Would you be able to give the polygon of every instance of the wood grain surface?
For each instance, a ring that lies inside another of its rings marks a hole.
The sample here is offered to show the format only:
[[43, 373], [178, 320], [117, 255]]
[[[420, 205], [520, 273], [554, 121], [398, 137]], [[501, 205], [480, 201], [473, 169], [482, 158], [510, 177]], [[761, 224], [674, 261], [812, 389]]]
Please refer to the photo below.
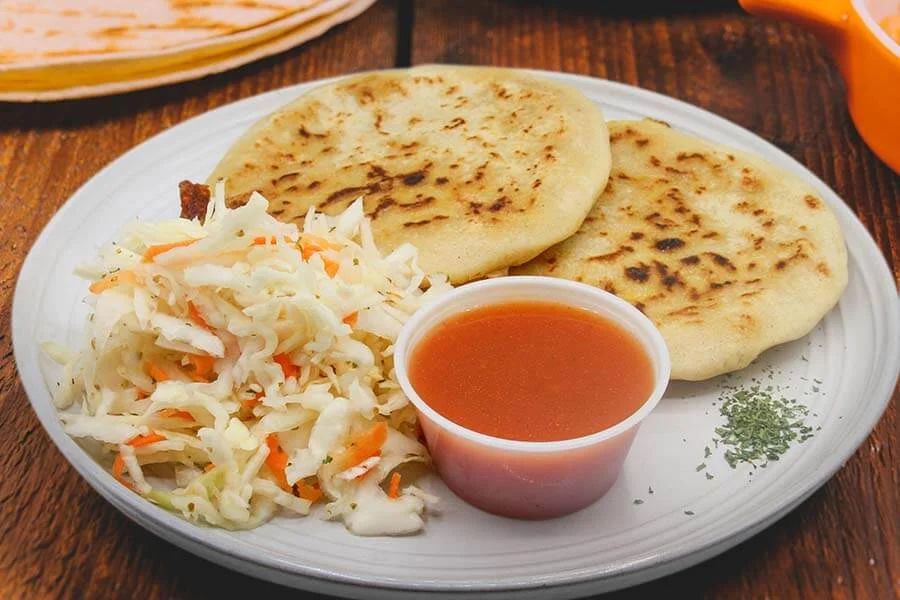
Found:
[[[310, 596], [235, 574], [177, 549], [134, 525], [94, 493], [65, 462], [42, 431], [17, 378], [10, 341], [10, 305], [16, 277], [28, 248], [57, 208], [100, 168], [139, 142], [187, 118], [232, 101], [288, 84], [360, 70], [432, 62], [492, 64], [569, 71], [625, 82], [680, 98], [722, 115], [773, 142], [806, 165], [844, 198], [871, 232], [900, 280], [900, 178], [879, 161], [860, 139], [847, 115], [842, 82], [819, 42], [797, 28], [748, 17], [731, 2], [687, 0], [661, 11], [648, 2], [382, 0], [359, 18], [302, 47], [238, 70], [190, 83], [109, 98], [41, 105], [0, 104], [0, 445], [0, 598], [230, 598], [240, 589], [268, 599]], [[897, 394], [874, 433], [831, 481], [776, 525], [721, 556], [681, 573], [606, 597], [768, 598], [890, 598], [900, 596], [900, 558]]]

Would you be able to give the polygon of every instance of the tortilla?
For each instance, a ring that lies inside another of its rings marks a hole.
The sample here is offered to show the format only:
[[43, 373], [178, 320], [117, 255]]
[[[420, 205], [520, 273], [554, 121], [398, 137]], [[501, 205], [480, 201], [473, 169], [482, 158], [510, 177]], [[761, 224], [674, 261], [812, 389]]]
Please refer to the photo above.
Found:
[[6, 0], [0, 4], [0, 67], [40, 66], [79, 59], [115, 56], [125, 53], [144, 52], [194, 44], [252, 29], [274, 22], [317, 4], [321, 0], [267, 0], [260, 2], [241, 0], [145, 0], [113, 6], [106, 0]]
[[769, 347], [804, 336], [835, 305], [847, 283], [847, 255], [836, 218], [814, 190], [800, 180], [754, 156], [708, 143], [654, 121], [610, 122], [612, 169], [608, 186], [577, 234], [511, 273], [563, 277], [599, 286], [633, 303], [656, 323], [667, 343], [672, 359], [673, 379], [700, 380], [744, 367]]
[[609, 170], [609, 135], [600, 109], [573, 88], [519, 72], [493, 68], [429, 66], [410, 69], [367, 73], [319, 87], [254, 125], [226, 154], [207, 182], [226, 177], [230, 205], [241, 204], [256, 190], [270, 200], [270, 212], [284, 221], [301, 222], [311, 205], [328, 214], [339, 213], [361, 196], [379, 248], [386, 253], [407, 242], [417, 246], [423, 270], [448, 274], [453, 283], [462, 283], [528, 260], [576, 231], [606, 183]]
[[105, 55], [99, 54], [52, 61], [37, 67], [26, 68], [20, 64], [14, 67], [0, 64], [0, 101], [46, 101], [112, 94], [181, 81], [223, 71], [284, 50], [314, 38], [336, 24], [353, 18], [373, 4], [375, 0], [322, 0], [309, 8], [296, 11], [289, 16], [259, 27], [195, 43], [151, 51]]

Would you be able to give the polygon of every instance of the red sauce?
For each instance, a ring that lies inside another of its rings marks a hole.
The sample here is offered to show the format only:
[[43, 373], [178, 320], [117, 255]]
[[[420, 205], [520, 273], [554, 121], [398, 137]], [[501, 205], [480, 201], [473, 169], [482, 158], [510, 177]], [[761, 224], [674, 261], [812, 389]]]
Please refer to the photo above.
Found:
[[655, 384], [651, 360], [639, 342], [618, 324], [589, 311], [549, 302], [522, 301], [476, 308], [454, 316], [438, 325], [414, 348], [409, 365], [410, 382], [424, 402], [446, 418], [469, 429], [495, 437], [524, 441], [557, 441], [585, 436], [613, 426], [632, 414], [649, 398]]

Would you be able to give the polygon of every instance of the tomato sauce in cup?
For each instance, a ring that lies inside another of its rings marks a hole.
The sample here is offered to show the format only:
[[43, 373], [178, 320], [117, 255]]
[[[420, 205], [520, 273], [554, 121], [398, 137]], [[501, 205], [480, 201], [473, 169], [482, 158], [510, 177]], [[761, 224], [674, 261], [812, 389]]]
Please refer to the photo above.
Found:
[[519, 518], [544, 518], [560, 516], [585, 508], [603, 496], [616, 481], [641, 423], [659, 402], [669, 382], [670, 361], [665, 342], [652, 322], [633, 306], [609, 293], [584, 284], [550, 277], [504, 277], [464, 285], [418, 310], [403, 327], [395, 345], [394, 362], [398, 382], [416, 409], [433, 461], [445, 484], [465, 501], [490, 513]]
[[470, 309], [437, 324], [416, 347], [409, 361], [409, 380], [423, 400], [447, 419], [474, 431], [499, 438], [535, 442], [558, 441], [586, 436], [613, 426], [637, 411], [653, 391], [653, 368], [649, 357], [635, 337], [615, 322], [590, 311], [560, 303], [515, 301]]

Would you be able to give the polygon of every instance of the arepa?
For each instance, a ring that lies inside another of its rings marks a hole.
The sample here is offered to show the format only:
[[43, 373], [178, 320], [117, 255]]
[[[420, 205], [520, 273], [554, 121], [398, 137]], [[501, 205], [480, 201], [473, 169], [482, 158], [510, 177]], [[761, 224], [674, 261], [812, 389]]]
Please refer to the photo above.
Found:
[[571, 87], [519, 72], [495, 68], [431, 66], [364, 74], [321, 86], [255, 124], [227, 153], [209, 178], [209, 183], [225, 177], [231, 206], [245, 201], [254, 190], [270, 199], [270, 212], [284, 221], [300, 222], [310, 207], [334, 215], [358, 197], [363, 197], [377, 245], [386, 253], [407, 242], [417, 247], [423, 269], [447, 274], [454, 283], [466, 282], [529, 260], [550, 246], [575, 233], [606, 183], [610, 166], [608, 132], [600, 108]]
[[589, 283], [621, 296], [639, 308], [657, 324], [670, 349], [674, 379], [700, 380], [744, 367], [769, 347], [804, 336], [835, 305], [847, 283], [847, 255], [837, 220], [815, 190], [792, 175], [756, 157], [697, 139], [655, 121], [610, 122], [612, 169], [608, 186], [577, 234], [512, 272], [516, 274], [551, 275]]

